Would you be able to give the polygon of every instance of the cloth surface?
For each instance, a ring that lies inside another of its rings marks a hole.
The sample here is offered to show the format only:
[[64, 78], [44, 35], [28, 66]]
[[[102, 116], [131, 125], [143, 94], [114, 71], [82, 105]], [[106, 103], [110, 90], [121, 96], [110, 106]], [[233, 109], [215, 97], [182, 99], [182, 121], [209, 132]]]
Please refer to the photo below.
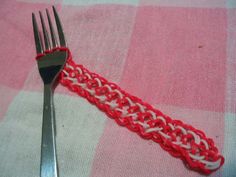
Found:
[[[110, 81], [115, 82], [125, 90], [149, 103], [171, 117], [182, 121], [204, 131], [208, 137], [212, 138], [225, 158], [224, 166], [209, 176], [217, 177], [233, 177], [236, 173], [236, 68], [236, 1], [232, 0], [199, 1], [187, 0], [174, 1], [154, 0], [92, 0], [88, 1], [76, 0], [2, 0], [0, 8], [0, 44], [1, 48], [0, 83], [0, 177], [39, 177], [41, 129], [42, 125], [43, 85], [39, 75], [35, 59], [35, 50], [31, 18], [31, 13], [56, 5], [63, 24], [68, 45], [76, 62], [83, 65], [91, 71], [96, 72]], [[64, 177], [160, 177], [164, 176], [175, 177], [196, 177], [202, 175], [185, 167], [181, 160], [173, 158], [156, 143], [142, 139], [134, 133], [118, 125], [95, 107], [85, 100], [62, 86], [58, 85], [55, 91], [55, 100], [57, 135], [57, 148], [60, 176]]]

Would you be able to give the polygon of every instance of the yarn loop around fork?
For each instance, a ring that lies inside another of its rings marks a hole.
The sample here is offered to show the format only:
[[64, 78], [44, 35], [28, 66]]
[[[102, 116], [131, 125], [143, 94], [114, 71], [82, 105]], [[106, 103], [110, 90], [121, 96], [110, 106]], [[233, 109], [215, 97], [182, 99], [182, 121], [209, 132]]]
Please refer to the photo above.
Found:
[[[127, 127], [130, 130], [136, 133], [145, 139], [152, 140], [160, 145], [165, 150], [169, 152], [173, 156], [182, 159], [188, 168], [198, 171], [202, 173], [209, 174], [222, 166], [224, 162], [224, 158], [218, 151], [212, 139], [206, 137], [206, 135], [201, 131], [179, 120], [174, 120], [149, 104], [144, 102], [140, 99], [126, 92], [114, 83], [108, 81], [99, 75], [88, 70], [82, 65], [78, 65], [73, 61], [72, 56], [68, 48], [56, 48], [51, 51], [59, 50], [68, 51], [68, 58], [63, 70], [60, 74], [60, 78], [59, 82], [70, 90], [87, 99], [91, 103], [95, 105], [104, 112], [111, 118], [115, 120], [119, 125]], [[39, 54], [35, 59], [40, 59], [44, 54]]]

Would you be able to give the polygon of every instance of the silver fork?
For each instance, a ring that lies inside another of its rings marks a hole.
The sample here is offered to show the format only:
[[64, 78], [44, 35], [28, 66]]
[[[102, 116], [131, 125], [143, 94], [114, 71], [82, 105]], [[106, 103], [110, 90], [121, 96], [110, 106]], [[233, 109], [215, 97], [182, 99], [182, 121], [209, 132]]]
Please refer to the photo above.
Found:
[[[43, 118], [42, 129], [41, 152], [40, 173], [40, 177], [59, 177], [58, 171], [55, 136], [56, 132], [55, 121], [55, 116], [53, 100], [53, 85], [55, 84], [59, 74], [65, 64], [67, 57], [67, 52], [65, 51], [56, 50], [52, 52], [52, 48], [61, 47], [66, 47], [65, 39], [61, 23], [57, 11], [53, 5], [53, 11], [58, 33], [59, 41], [57, 40], [48, 10], [46, 8], [46, 12], [48, 21], [48, 25], [50, 29], [50, 36], [47, 30], [42, 13], [40, 11], [39, 14], [44, 38], [42, 40], [37, 23], [36, 18], [34, 13], [32, 13], [32, 19], [33, 27], [36, 49], [37, 54], [44, 54], [41, 58], [37, 60], [39, 72], [43, 81], [44, 85], [44, 95]], [[45, 51], [51, 51], [50, 53], [45, 53]]]

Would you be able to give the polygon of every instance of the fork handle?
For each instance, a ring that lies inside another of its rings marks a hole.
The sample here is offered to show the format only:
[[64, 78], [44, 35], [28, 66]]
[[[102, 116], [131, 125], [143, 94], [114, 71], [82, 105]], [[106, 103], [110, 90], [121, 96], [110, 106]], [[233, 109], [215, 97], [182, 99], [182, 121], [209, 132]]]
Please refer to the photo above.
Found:
[[41, 156], [40, 173], [40, 177], [58, 177], [57, 159], [56, 154], [55, 132], [55, 121], [54, 116], [55, 118], [54, 111], [53, 98], [52, 89], [50, 84], [45, 84], [44, 87], [44, 97], [43, 116], [42, 131], [41, 152]]

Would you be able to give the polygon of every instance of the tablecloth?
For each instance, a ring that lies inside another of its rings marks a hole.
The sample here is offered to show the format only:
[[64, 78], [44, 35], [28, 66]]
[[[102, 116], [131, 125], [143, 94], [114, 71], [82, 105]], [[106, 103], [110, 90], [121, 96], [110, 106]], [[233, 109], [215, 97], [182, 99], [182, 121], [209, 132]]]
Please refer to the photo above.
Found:
[[[180, 0], [176, 1], [162, 0], [27, 0], [1, 0], [0, 11], [0, 100], [0, 177], [39, 177], [41, 131], [42, 125], [43, 85], [39, 75], [35, 59], [35, 50], [31, 20], [31, 13], [41, 11], [54, 5], [56, 6], [62, 21], [68, 45], [76, 62], [112, 81], [128, 92], [142, 99], [168, 115], [204, 131], [208, 137], [212, 138], [225, 158], [225, 165], [209, 176], [216, 177], [231, 177], [236, 176], [236, 33], [236, 0]], [[203, 175], [188, 169], [180, 159], [173, 158], [155, 142], [143, 139], [134, 133], [123, 127], [118, 126], [112, 119], [85, 100], [62, 86], [58, 85], [55, 91], [55, 101], [57, 135], [56, 139], [59, 168], [61, 177], [183, 177], [195, 177]]]

